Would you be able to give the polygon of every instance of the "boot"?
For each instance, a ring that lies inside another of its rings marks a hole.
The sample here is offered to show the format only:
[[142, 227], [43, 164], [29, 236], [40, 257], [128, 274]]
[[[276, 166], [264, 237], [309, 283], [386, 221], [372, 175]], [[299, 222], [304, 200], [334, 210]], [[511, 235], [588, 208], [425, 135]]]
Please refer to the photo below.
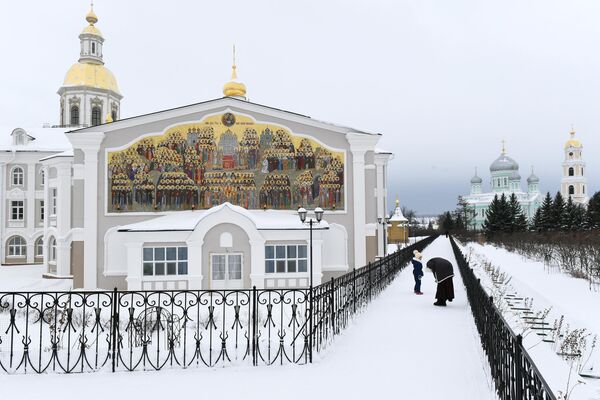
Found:
[[446, 302], [444, 301], [442, 302], [438, 300], [438, 302], [437, 300], [434, 304], [433, 302], [433, 305], [438, 306], [446, 306]]

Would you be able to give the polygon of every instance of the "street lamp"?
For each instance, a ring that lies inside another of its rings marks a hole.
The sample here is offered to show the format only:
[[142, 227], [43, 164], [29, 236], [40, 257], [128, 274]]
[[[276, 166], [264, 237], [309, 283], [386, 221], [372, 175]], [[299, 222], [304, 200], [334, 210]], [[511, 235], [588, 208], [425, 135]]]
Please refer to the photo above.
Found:
[[304, 224], [308, 224], [309, 228], [309, 232], [310, 261], [309, 259], [310, 265], [310, 275], [309, 277], [310, 283], [309, 285], [312, 290], [313, 284], [313, 224], [317, 224], [321, 222], [324, 212], [324, 210], [320, 207], [315, 207], [314, 212], [315, 218], [307, 218], [308, 211], [304, 207], [300, 207], [297, 211], [301, 221]]
[[307, 210], [303, 207], [299, 207], [297, 212], [302, 223], [309, 225], [309, 243], [310, 251], [309, 255], [310, 259], [309, 268], [309, 304], [310, 308], [309, 319], [309, 362], [312, 363], [313, 332], [313, 224], [317, 224], [321, 222], [324, 212], [322, 208], [320, 207], [315, 208], [314, 212], [315, 218], [309, 218], [307, 221]]
[[383, 249], [382, 253], [384, 257], [386, 256], [387, 252], [387, 244], [386, 239], [387, 227], [389, 223], [390, 219], [389, 217], [382, 217], [380, 216], [377, 218], [378, 224], [382, 225], [383, 235]]

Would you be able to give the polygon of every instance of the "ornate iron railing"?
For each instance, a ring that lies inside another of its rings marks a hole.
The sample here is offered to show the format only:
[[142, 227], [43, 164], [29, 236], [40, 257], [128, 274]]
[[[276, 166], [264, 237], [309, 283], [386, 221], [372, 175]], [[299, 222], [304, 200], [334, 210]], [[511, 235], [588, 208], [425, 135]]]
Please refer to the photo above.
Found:
[[414, 249], [421, 250], [434, 240], [430, 237], [375, 262], [315, 287], [311, 289], [187, 290], [179, 291], [118, 291], [22, 292], [0, 292], [0, 370], [7, 373], [82, 372], [101, 370], [118, 371], [155, 370], [180, 367], [233, 365], [246, 362], [258, 365], [311, 362], [313, 353], [324, 348], [372, 298], [384, 289], [410, 260]]
[[451, 237], [451, 243], [467, 293], [468, 299], [481, 340], [482, 346], [487, 356], [497, 393], [501, 400], [556, 400], [555, 396], [528, 353], [522, 343], [522, 336], [515, 334], [493, 302], [493, 298], [486, 292], [462, 253], [455, 240]]

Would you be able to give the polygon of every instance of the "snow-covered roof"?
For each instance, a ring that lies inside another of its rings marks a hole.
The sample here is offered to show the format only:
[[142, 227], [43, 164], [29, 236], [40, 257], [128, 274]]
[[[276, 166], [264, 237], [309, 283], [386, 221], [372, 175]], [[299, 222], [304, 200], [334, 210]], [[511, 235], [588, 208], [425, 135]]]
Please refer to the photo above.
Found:
[[40, 159], [40, 161], [43, 161], [55, 158], [64, 157], [72, 157], [74, 156], [74, 152], [73, 149], [59, 153], [55, 154], [54, 154], [50, 156]]
[[398, 199], [396, 202], [396, 207], [392, 216], [390, 219], [390, 222], [406, 222], [409, 220], [403, 215]]
[[[37, 152], [49, 151], [50, 152], [59, 151], [61, 152], [73, 149], [65, 134], [69, 130], [65, 128], [47, 128], [43, 127], [35, 128], [25, 128], [4, 126], [0, 128], [0, 151], [12, 151]], [[21, 145], [13, 145], [13, 134], [16, 131], [24, 131], [29, 138]]]
[[[252, 221], [258, 230], [304, 230], [308, 229], [307, 225], [302, 223], [296, 213], [288, 213], [276, 210], [249, 210], [226, 202], [220, 205], [207, 210], [183, 211], [174, 212], [145, 221], [127, 225], [120, 227], [119, 232], [137, 232], [160, 231], [193, 231], [203, 219], [222, 210], [226, 207], [235, 212], [240, 214], [240, 217], [246, 217]], [[321, 230], [330, 228], [328, 224], [325, 220], [312, 228]]]

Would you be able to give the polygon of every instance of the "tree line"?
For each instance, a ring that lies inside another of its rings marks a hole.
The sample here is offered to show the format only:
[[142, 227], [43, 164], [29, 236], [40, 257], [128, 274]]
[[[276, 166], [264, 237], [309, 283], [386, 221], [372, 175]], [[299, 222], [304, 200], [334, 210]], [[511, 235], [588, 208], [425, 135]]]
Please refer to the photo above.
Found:
[[[499, 233], [509, 233], [530, 231], [535, 232], [573, 232], [587, 230], [600, 230], [600, 192], [595, 193], [590, 199], [587, 207], [574, 203], [570, 196], [566, 201], [559, 191], [553, 198], [548, 192], [531, 220], [528, 220], [514, 193], [509, 196], [504, 194], [496, 195], [487, 210], [485, 220], [482, 229], [487, 236]], [[463, 231], [473, 229], [474, 212], [472, 208], [459, 196], [458, 208], [452, 212], [448, 211], [439, 216], [438, 225], [442, 231]]]

